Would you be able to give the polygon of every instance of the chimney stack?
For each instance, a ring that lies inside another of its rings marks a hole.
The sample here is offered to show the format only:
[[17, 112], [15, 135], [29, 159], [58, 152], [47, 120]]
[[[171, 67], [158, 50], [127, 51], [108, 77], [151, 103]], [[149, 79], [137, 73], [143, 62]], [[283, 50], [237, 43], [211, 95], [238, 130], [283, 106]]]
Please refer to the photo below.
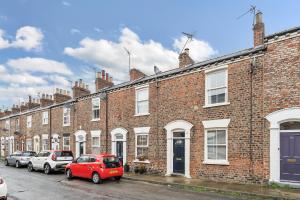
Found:
[[190, 56], [189, 55], [189, 48], [185, 48], [183, 52], [179, 55], [179, 67], [182, 68], [192, 64], [194, 64], [194, 62]]
[[12, 113], [15, 114], [19, 112], [20, 112], [20, 110], [19, 106], [14, 104], [11, 110], [12, 110]]
[[256, 14], [255, 19], [255, 23], [253, 28], [254, 38], [254, 47], [256, 47], [263, 44], [264, 42], [265, 33], [265, 29], [262, 17], [262, 12], [260, 11], [259, 10]]
[[[88, 88], [87, 84], [84, 83], [82, 79], [79, 79], [79, 81], [75, 81], [75, 84], [72, 89], [73, 91], [73, 98], [75, 98], [83, 96], [88, 95], [90, 94], [90, 90]], [[69, 94], [69, 92], [66, 93]]]
[[61, 89], [57, 88], [56, 89], [56, 90], [53, 96], [54, 98], [54, 102], [57, 103], [61, 103], [67, 101], [71, 99], [71, 96], [67, 95], [67, 94], [66, 90]]
[[130, 81], [133, 81], [141, 78], [146, 76], [144, 73], [137, 69], [133, 68], [131, 69], [130, 70]]
[[97, 72], [96, 75], [95, 85], [96, 91], [97, 92], [102, 89], [106, 87], [110, 87], [114, 85], [112, 79], [113, 78], [109, 76], [109, 73], [106, 73], [105, 70], [100, 71], [102, 72]]
[[46, 94], [42, 94], [42, 98], [40, 99], [40, 103], [42, 107], [45, 107], [53, 104], [54, 102], [52, 98], [52, 95]]
[[29, 100], [27, 104], [28, 109], [30, 109], [35, 108], [40, 106], [40, 104], [39, 103], [34, 100], [36, 99], [32, 99], [32, 97], [33, 96], [29, 95]]

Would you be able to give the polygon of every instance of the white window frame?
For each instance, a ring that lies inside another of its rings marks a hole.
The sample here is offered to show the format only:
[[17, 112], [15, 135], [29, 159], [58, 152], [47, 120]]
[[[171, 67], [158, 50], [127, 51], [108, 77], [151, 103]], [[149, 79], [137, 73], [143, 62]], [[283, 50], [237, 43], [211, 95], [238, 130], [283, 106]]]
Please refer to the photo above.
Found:
[[[93, 130], [95, 131], [91, 131], [91, 150], [93, 153], [93, 148], [98, 148], [100, 149], [99, 153], [101, 153], [101, 131], [99, 130]], [[94, 145], [93, 142], [93, 138], [99, 138], [99, 145]]]
[[[100, 102], [100, 98], [92, 98], [92, 121], [99, 121], [100, 119], [100, 106], [101, 106]], [[94, 118], [94, 112], [95, 110], [99, 110], [99, 118]], [[93, 107], [95, 101], [98, 101], [99, 102], [99, 106], [98, 109], [95, 109], [94, 106]]]
[[42, 111], [42, 123], [43, 125], [47, 125], [48, 123], [49, 116], [48, 111], [44, 111], [43, 113]]
[[[71, 114], [71, 109], [67, 107], [64, 107], [63, 110], [63, 126], [70, 126], [71, 116], [70, 118]], [[65, 116], [67, 120], [68, 118], [68, 122], [65, 121]], [[68, 115], [66, 115], [64, 114], [68, 113]]]
[[31, 128], [32, 126], [32, 115], [28, 115], [30, 116], [27, 116], [27, 124], [26, 122], [27, 128]]
[[[140, 162], [149, 163], [149, 135], [150, 127], [137, 127], [139, 128], [134, 128], [135, 136], [135, 158], [134, 162]], [[140, 161], [137, 157], [137, 150], [139, 147], [144, 148], [148, 148], [148, 158], [146, 160], [142, 161]], [[138, 147], [137, 142], [137, 137], [139, 136], [143, 136], [143, 135], [147, 136], [147, 145], [139, 145]]]
[[10, 120], [6, 120], [5, 123], [5, 129], [9, 131], [10, 129]]
[[[42, 150], [49, 150], [49, 143], [50, 143], [48, 134], [42, 134]], [[46, 146], [47, 144], [47, 146], [45, 149], [44, 143], [45, 139], [47, 142]]]
[[[223, 65], [225, 66], [221, 66], [214, 68], [205, 70], [205, 105], [203, 106], [204, 108], [211, 107], [227, 105], [231, 104], [230, 103], [228, 100], [228, 65]], [[207, 88], [208, 84], [208, 79], [209, 75], [219, 71], [225, 71], [225, 80], [226, 86], [224, 86], [215, 88]], [[225, 101], [221, 103], [217, 103], [209, 104], [208, 90], [211, 90], [224, 88], [226, 87], [225, 92]]]
[[[205, 132], [204, 145], [204, 159], [203, 164], [207, 164], [224, 165], [229, 165], [228, 156], [228, 126], [230, 122], [230, 119], [222, 119], [220, 120], [214, 120], [202, 121], [204, 128]], [[225, 130], [226, 136], [225, 141], [226, 139], [226, 159], [224, 160], [212, 159], [208, 159], [207, 140], [207, 132], [213, 130]]]
[[[26, 151], [32, 151], [33, 149], [33, 143], [32, 139], [26, 139]], [[28, 142], [29, 142], [31, 143], [30, 147], [32, 148], [28, 148], [29, 146]]]
[[[136, 87], [135, 90], [135, 116], [142, 116], [151, 114], [149, 112], [149, 85], [144, 85], [142, 86]], [[138, 113], [138, 104], [140, 102], [142, 102], [142, 101], [140, 101], [138, 102], [138, 92], [143, 91], [143, 90], [147, 90], [148, 94], [148, 98], [147, 100], [143, 100], [144, 103], [144, 101], [147, 101], [148, 111], [144, 113]]]
[[[71, 141], [70, 138], [71, 140], [70, 136], [71, 135], [67, 136], [63, 136], [63, 150], [71, 150], [70, 144], [72, 143], [70, 141]], [[65, 145], [65, 141], [68, 137], [69, 140], [69, 145]], [[67, 147], [67, 148], [66, 149], [66, 147]]]

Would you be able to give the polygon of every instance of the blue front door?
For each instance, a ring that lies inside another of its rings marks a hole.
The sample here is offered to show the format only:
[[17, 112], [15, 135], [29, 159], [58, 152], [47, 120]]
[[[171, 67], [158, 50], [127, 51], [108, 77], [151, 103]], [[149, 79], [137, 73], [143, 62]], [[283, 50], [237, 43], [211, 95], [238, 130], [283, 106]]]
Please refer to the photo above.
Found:
[[288, 132], [284, 133], [283, 131], [280, 136], [280, 180], [283, 181], [289, 181], [300, 182], [300, 133]]
[[183, 139], [173, 139], [173, 156], [174, 154], [173, 161], [173, 172], [175, 173], [179, 173], [184, 174], [185, 168], [185, 140]]

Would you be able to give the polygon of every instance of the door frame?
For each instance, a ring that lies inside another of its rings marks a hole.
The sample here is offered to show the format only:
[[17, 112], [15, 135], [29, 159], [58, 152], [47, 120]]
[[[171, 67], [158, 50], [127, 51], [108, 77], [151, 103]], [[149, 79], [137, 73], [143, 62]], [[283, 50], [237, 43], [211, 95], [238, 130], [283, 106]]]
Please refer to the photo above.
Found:
[[174, 140], [173, 134], [174, 132], [183, 131], [185, 132], [185, 137], [182, 139], [185, 139], [185, 166], [184, 173], [183, 175], [187, 178], [191, 178], [190, 173], [190, 136], [191, 130], [193, 126], [192, 124], [184, 120], [176, 120], [169, 123], [164, 127], [167, 132], [167, 170], [166, 176], [170, 176], [174, 174], [173, 169], [173, 138]]
[[80, 130], [76, 131], [74, 135], [75, 137], [75, 145], [76, 157], [77, 159], [80, 155], [80, 151], [79, 153], [80, 149], [80, 142], [83, 142], [83, 154], [86, 154], [86, 137], [87, 133], [83, 130]]
[[[114, 155], [116, 155], [116, 142], [118, 141], [122, 141], [123, 143], [123, 163], [125, 164], [127, 161], [127, 135], [128, 131], [126, 129], [122, 128], [116, 128], [111, 131], [111, 153]], [[123, 139], [117, 139], [116, 136], [117, 134], [121, 134], [123, 137]]]
[[[300, 107], [291, 107], [293, 108], [289, 108], [278, 110], [267, 115], [266, 118], [270, 123], [270, 150], [269, 154], [270, 161], [269, 172], [270, 170], [269, 178], [269, 182], [275, 182], [284, 184], [295, 185], [299, 186], [300, 184], [295, 183], [291, 182], [282, 182], [280, 179], [280, 136], [281, 132], [280, 128], [280, 124], [286, 122], [292, 121], [296, 121], [300, 122]], [[287, 130], [283, 130], [282, 132], [288, 132]]]

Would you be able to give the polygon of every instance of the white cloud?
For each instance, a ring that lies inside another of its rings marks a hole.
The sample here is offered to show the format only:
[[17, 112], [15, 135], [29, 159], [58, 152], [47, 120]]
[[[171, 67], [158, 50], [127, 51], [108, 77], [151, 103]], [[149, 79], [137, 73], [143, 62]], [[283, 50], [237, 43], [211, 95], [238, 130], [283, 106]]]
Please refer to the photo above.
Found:
[[[152, 40], [146, 41], [142, 41], [137, 34], [128, 28], [126, 27], [121, 30], [121, 34], [118, 41], [116, 42], [103, 39], [97, 40], [86, 37], [79, 42], [80, 46], [76, 48], [67, 47], [64, 49], [64, 53], [75, 58], [85, 61], [91, 64], [95, 64], [104, 68], [111, 74], [113, 74], [115, 80], [120, 81], [128, 80], [128, 56], [124, 49], [125, 46], [131, 53], [131, 66], [136, 68], [148, 74], [153, 74], [153, 66], [156, 65], [163, 71], [178, 67], [178, 51], [181, 47], [179, 46], [182, 44], [183, 38], [175, 39], [173, 46], [176, 49], [169, 49], [165, 47], [160, 43]], [[216, 53], [208, 43], [198, 39], [194, 39], [189, 45], [192, 58], [196, 61], [200, 61], [208, 58]]]
[[53, 82], [54, 85], [58, 85], [66, 87], [69, 87], [70, 89], [70, 83], [66, 77], [58, 75], [50, 75], [48, 78], [49, 80]]
[[41, 50], [42, 46], [42, 41], [44, 37], [42, 31], [38, 28], [30, 26], [24, 26], [17, 30], [15, 38], [15, 40], [11, 41], [10, 41], [5, 38], [5, 34], [4, 30], [0, 29], [0, 49], [9, 48], [20, 48], [28, 51], [31, 50], [37, 50], [37, 51]]
[[66, 1], [62, 1], [62, 5], [67, 6], [71, 6], [71, 4], [70, 3]]
[[81, 34], [81, 31], [79, 29], [73, 28], [70, 30], [71, 35], [72, 34]]
[[103, 32], [103, 30], [99, 28], [95, 27], [94, 26], [94, 31], [99, 33]]
[[22, 71], [35, 72], [50, 73], [54, 73], [66, 75], [70, 75], [74, 74], [72, 72], [65, 63], [59, 62], [58, 61], [41, 58], [37, 58], [25, 57], [26, 58], [13, 59], [9, 60], [6, 65], [8, 65], [15, 69]]

